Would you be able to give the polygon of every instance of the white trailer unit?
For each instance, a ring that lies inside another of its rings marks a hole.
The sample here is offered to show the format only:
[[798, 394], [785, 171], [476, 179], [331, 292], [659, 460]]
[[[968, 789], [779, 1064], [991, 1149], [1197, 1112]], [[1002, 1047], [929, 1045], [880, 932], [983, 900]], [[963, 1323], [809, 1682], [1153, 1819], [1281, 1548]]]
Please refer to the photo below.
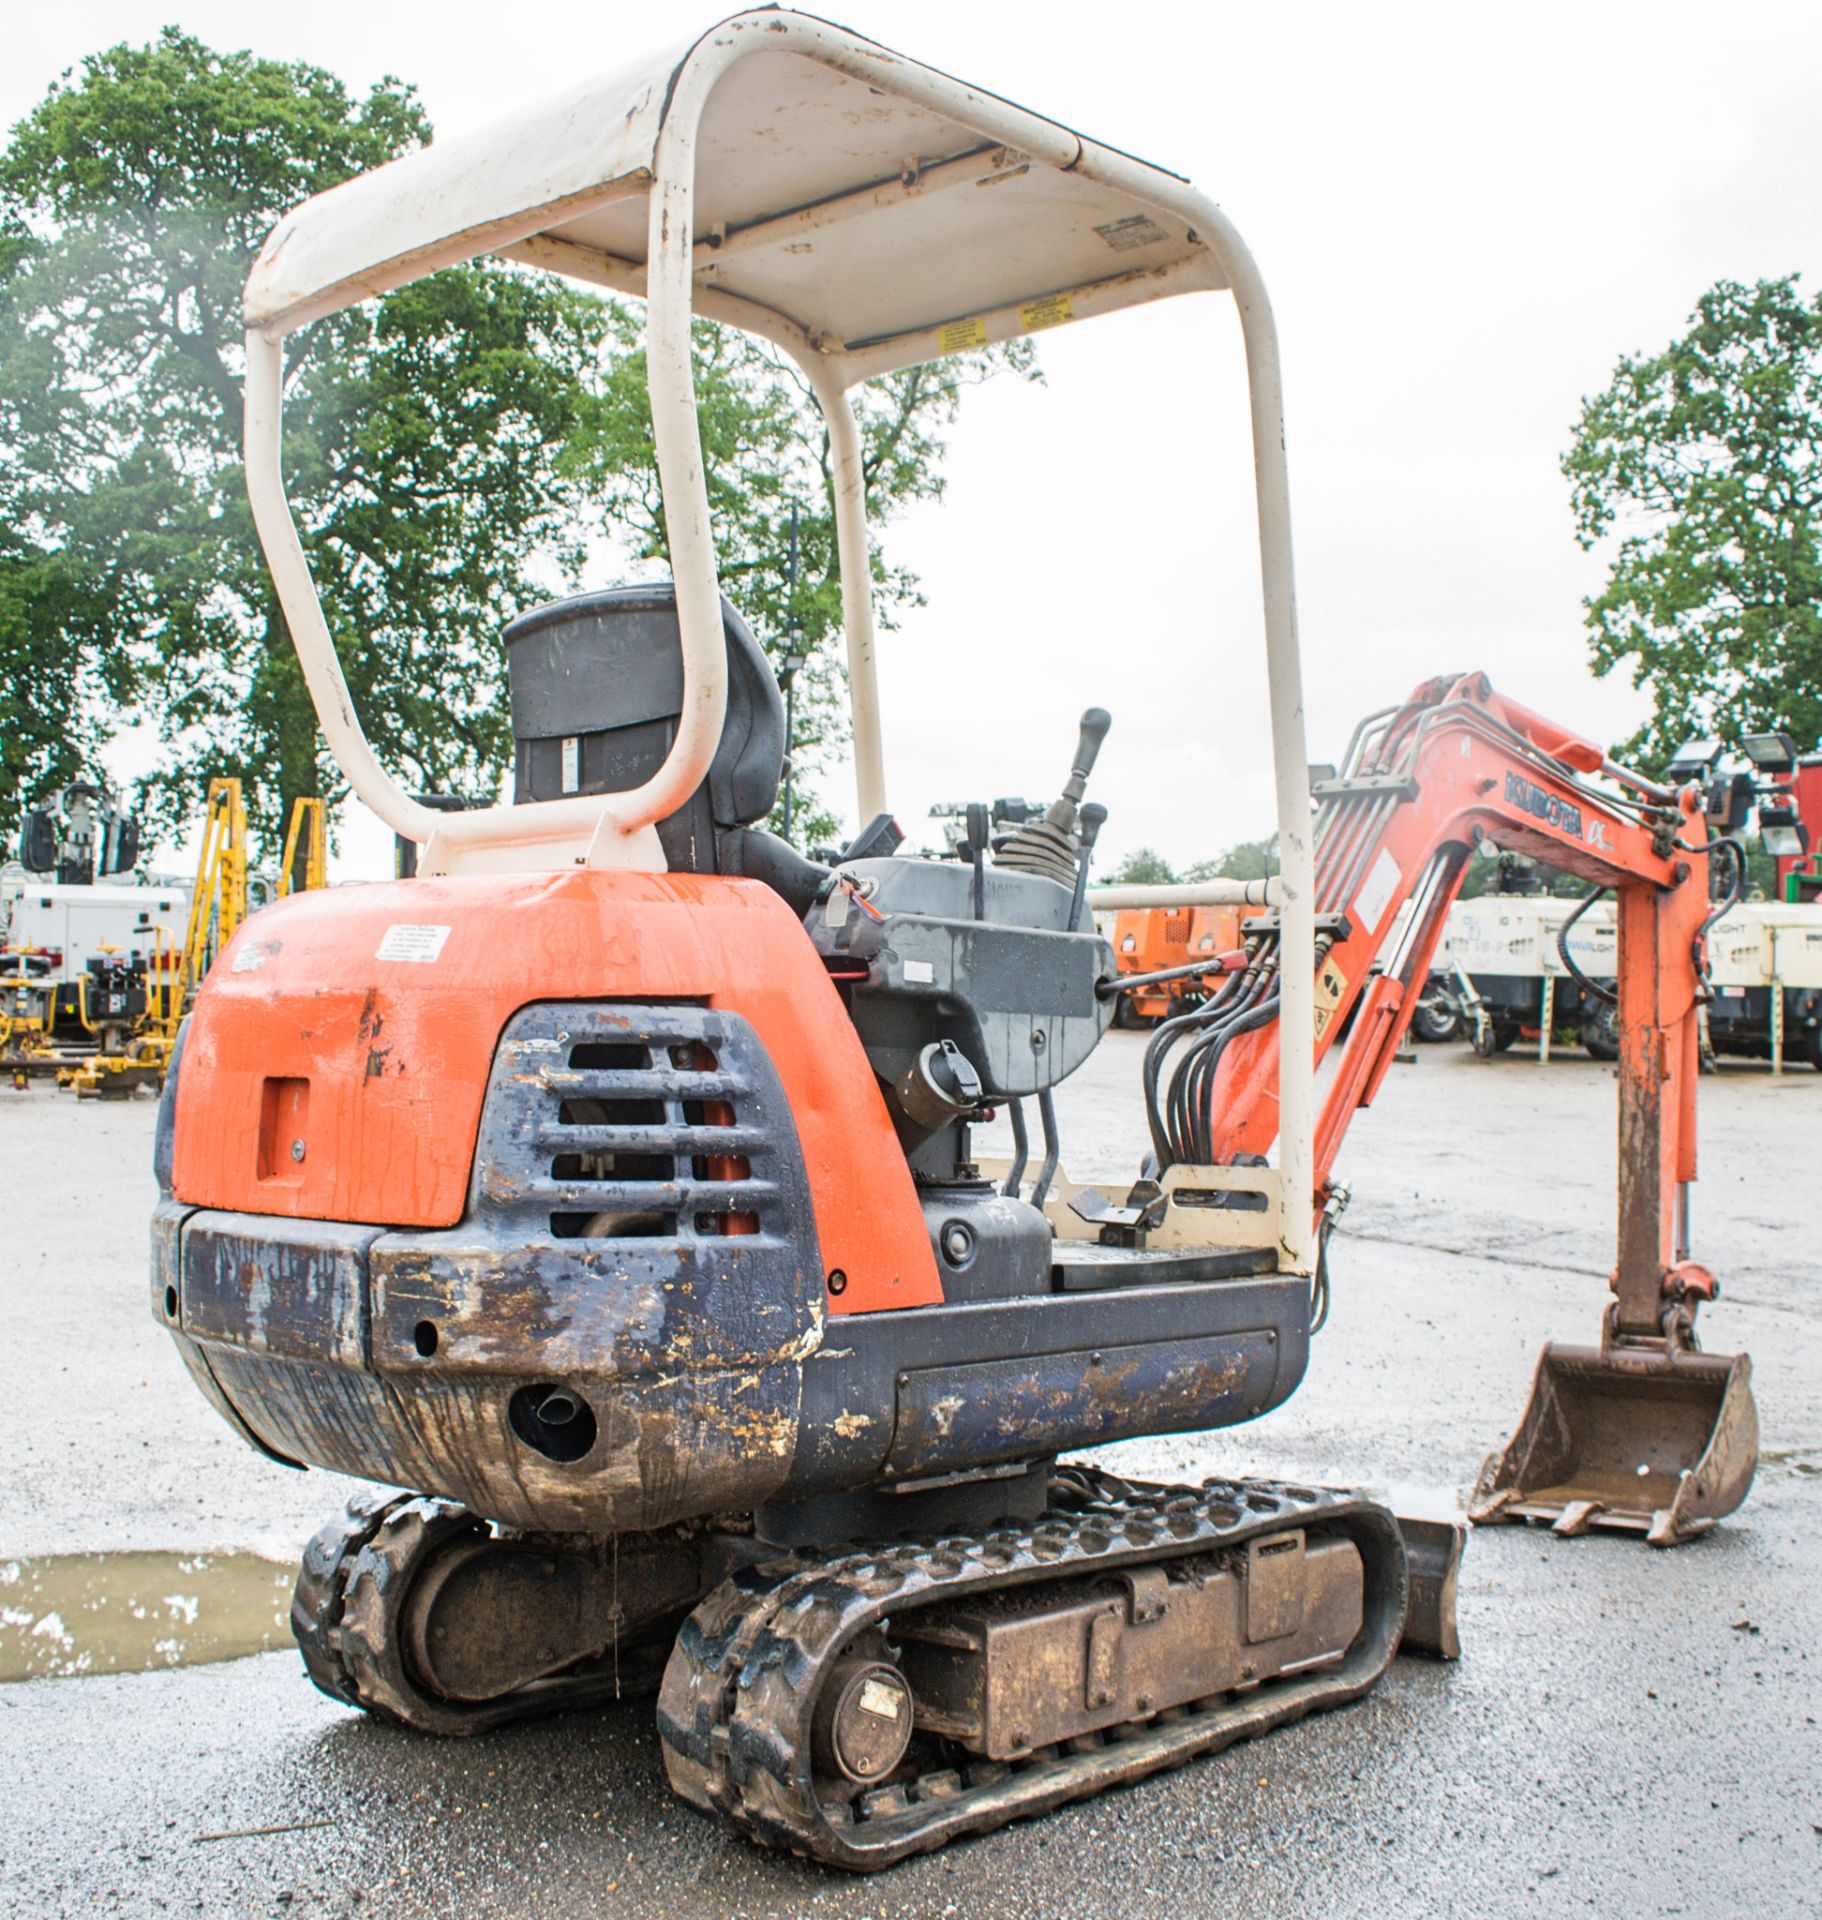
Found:
[[186, 930], [188, 898], [185, 888], [40, 883], [28, 878], [12, 903], [5, 948], [10, 953], [44, 953], [58, 956], [44, 976], [71, 983], [84, 975], [92, 958], [130, 957], [135, 952], [150, 960], [159, 949], [181, 952]]
[[[1612, 1057], [1605, 1004], [1583, 988], [1563, 961], [1558, 937], [1580, 902], [1544, 895], [1494, 894], [1457, 902], [1450, 912], [1438, 964], [1458, 971], [1472, 981], [1489, 1050], [1504, 1050], [1524, 1028], [1537, 1028], [1539, 1056], [1547, 1060], [1553, 1031], [1570, 1021], [1580, 1026], [1583, 1042], [1597, 1056]], [[1716, 1053], [1768, 1059], [1778, 1071], [1788, 1059], [1822, 1067], [1822, 906], [1749, 901], [1733, 907], [1708, 933], [1709, 982], [1714, 995], [1707, 1011], [1710, 1040]], [[1578, 919], [1567, 937], [1569, 952], [1580, 972], [1596, 982], [1611, 982], [1617, 971], [1615, 917], [1611, 900], [1600, 900]]]

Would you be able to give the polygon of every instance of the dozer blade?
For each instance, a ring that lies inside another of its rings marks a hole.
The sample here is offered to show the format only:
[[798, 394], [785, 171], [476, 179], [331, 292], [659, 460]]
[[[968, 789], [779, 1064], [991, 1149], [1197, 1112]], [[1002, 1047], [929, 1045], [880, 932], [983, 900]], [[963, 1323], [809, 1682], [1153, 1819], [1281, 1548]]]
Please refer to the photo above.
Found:
[[1758, 1458], [1758, 1425], [1749, 1358], [1649, 1347], [1586, 1348], [1549, 1344], [1542, 1349], [1529, 1403], [1511, 1440], [1483, 1466], [1468, 1512], [1478, 1525], [1521, 1519], [1548, 1523], [1565, 1536], [1597, 1527], [1643, 1532], [1651, 1545], [1671, 1546], [1693, 1537], [1739, 1506], [1751, 1485]]
[[1398, 1515], [1397, 1522], [1407, 1557], [1407, 1611], [1399, 1651], [1452, 1661], [1459, 1659], [1461, 1651], [1456, 1618], [1456, 1600], [1460, 1563], [1467, 1536], [1467, 1526], [1455, 1522]]

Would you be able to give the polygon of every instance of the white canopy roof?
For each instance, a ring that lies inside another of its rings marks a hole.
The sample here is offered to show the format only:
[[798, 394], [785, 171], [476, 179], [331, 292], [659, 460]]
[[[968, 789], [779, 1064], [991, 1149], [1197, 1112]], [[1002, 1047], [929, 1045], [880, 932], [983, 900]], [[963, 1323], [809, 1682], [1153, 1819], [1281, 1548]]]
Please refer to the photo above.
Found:
[[[1313, 1032], [1313, 869], [1278, 348], [1265, 286], [1233, 225], [1187, 182], [816, 18], [773, 8], [731, 17], [673, 55], [573, 87], [544, 106], [409, 156], [303, 204], [273, 231], [248, 280], [247, 478], [253, 514], [325, 736], [357, 793], [396, 830], [424, 843], [420, 871], [437, 874], [590, 866], [662, 871], [666, 860], [655, 826], [693, 794], [708, 770], [725, 719], [727, 659], [693, 381], [689, 318], [694, 311], [769, 337], [800, 364], [828, 423], [860, 819], [886, 803], [862, 431], [848, 389], [872, 375], [1025, 332], [1195, 289], [1231, 288], [1240, 322], [1249, 381], [1281, 859], [1282, 1031]], [[433, 812], [402, 792], [364, 737], [283, 488], [283, 336], [312, 319], [485, 252], [499, 252], [645, 299], [646, 373], [684, 661], [684, 708], [664, 764], [637, 788], [458, 813]], [[1313, 1050], [1300, 1042], [1279, 1061], [1280, 1165], [1274, 1206], [1283, 1265], [1313, 1271]]]
[[1172, 293], [1224, 285], [1186, 182], [824, 22], [773, 10], [738, 15], [663, 58], [582, 81], [537, 107], [419, 151], [307, 201], [278, 224], [257, 260], [245, 294], [248, 326], [279, 333], [444, 264], [500, 250], [639, 293], [648, 250], [648, 192], [693, 65], [710, 76], [698, 123], [672, 132], [694, 144], [693, 265], [700, 309], [771, 332], [782, 320], [848, 381], [968, 346]]

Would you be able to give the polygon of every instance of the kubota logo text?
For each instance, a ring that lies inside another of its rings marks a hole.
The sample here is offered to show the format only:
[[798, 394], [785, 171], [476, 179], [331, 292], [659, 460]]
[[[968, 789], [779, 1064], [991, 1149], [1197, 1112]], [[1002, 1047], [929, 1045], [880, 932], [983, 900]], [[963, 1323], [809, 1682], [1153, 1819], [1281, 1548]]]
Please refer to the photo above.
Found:
[[1582, 815], [1577, 806], [1543, 790], [1516, 773], [1508, 772], [1505, 777], [1505, 799], [1549, 826], [1578, 838], [1583, 836]]

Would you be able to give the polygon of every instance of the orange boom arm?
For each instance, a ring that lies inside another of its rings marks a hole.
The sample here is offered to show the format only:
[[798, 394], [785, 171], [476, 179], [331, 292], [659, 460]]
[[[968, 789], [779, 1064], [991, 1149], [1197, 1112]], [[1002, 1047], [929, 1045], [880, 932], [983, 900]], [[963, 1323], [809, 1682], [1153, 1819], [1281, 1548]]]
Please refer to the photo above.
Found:
[[[1698, 941], [1708, 906], [1706, 834], [1696, 791], [1673, 795], [1608, 766], [1600, 750], [1498, 695], [1479, 674], [1427, 682], [1403, 706], [1368, 720], [1356, 734], [1343, 775], [1317, 788], [1318, 1059], [1325, 1055], [1352, 1009], [1358, 1009], [1317, 1122], [1315, 1172], [1320, 1199], [1353, 1112], [1373, 1101], [1406, 1030], [1473, 848], [1485, 837], [1615, 891], [1619, 898], [1620, 1160], [1617, 1292], [1619, 1332], [1656, 1337], [1666, 1297], [1706, 1282], [1678, 1238], [1679, 1188], [1695, 1177]], [[1278, 1024], [1274, 1021], [1236, 1037], [1221, 1061], [1211, 1104], [1214, 1161], [1265, 1152], [1277, 1131]], [[1252, 922], [1261, 967], [1273, 964], [1270, 918]], [[1604, 770], [1615, 786], [1597, 789], [1583, 777]]]

